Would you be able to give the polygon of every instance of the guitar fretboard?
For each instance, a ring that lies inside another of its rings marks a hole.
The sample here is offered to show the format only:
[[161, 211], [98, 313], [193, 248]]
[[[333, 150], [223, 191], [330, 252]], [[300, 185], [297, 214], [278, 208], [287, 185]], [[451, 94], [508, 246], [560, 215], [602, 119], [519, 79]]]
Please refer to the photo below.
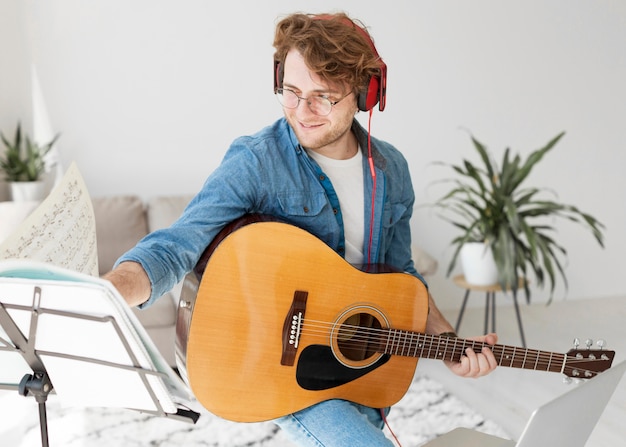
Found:
[[454, 361], [460, 361], [468, 348], [478, 352], [486, 347], [492, 350], [499, 366], [554, 372], [562, 372], [566, 364], [566, 355], [558, 353], [497, 344], [493, 345], [466, 339], [424, 334], [401, 330], [389, 329], [386, 345], [381, 347], [381, 351], [387, 354], [405, 356]]

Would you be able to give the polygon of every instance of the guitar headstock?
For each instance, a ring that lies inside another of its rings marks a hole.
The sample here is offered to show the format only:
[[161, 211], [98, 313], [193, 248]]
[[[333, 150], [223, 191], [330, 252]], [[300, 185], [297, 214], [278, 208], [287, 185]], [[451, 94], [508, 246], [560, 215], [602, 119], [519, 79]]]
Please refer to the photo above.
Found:
[[563, 372], [566, 376], [576, 379], [588, 379], [594, 377], [598, 374], [610, 368], [616, 352], [603, 349], [605, 343], [602, 339], [597, 343], [600, 349], [591, 349], [593, 342], [588, 339], [586, 343], [587, 349], [578, 349], [579, 341], [577, 338], [574, 342], [575, 348], [567, 352]]

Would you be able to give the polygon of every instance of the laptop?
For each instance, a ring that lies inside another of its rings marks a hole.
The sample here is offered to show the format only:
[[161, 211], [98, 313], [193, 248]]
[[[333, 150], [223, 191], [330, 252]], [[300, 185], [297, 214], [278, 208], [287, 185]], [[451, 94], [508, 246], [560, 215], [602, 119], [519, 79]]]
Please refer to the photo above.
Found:
[[427, 443], [422, 447], [535, 447], [539, 446], [562, 447], [583, 446], [588, 439], [626, 370], [626, 361], [624, 361], [536, 409], [531, 416], [520, 438], [517, 442], [465, 428], [457, 428]]

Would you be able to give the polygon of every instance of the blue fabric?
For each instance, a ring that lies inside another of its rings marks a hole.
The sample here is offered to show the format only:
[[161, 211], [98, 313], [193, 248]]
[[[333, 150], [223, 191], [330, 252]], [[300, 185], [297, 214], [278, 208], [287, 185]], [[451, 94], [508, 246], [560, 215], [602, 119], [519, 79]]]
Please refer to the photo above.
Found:
[[[286, 434], [293, 441], [299, 446], [308, 447], [393, 447], [393, 443], [383, 433], [384, 422], [380, 410], [342, 400], [335, 399], [320, 403], [295, 413], [279, 418], [275, 422]], [[383, 411], [388, 414], [388, 408]]]
[[[133, 261], [140, 263], [148, 274], [152, 287], [151, 297], [142, 307], [149, 305], [179, 282], [195, 265], [206, 247], [224, 226], [248, 213], [257, 213], [273, 215], [314, 234], [342, 256], [345, 245], [342, 219], [332, 184], [323, 174], [318, 164], [306, 154], [286, 120], [282, 118], [256, 134], [236, 139], [226, 153], [221, 164], [207, 179], [201, 190], [192, 200], [182, 215], [171, 227], [152, 232], [116, 262]], [[414, 193], [406, 160], [392, 145], [371, 137], [372, 151], [376, 172], [376, 190], [371, 263], [384, 263], [419, 277], [411, 260], [411, 242], [409, 222], [414, 202]], [[364, 164], [365, 230], [364, 254], [368, 252], [373, 183], [365, 153]], [[367, 150], [367, 133], [355, 119], [352, 128], [363, 150]]]

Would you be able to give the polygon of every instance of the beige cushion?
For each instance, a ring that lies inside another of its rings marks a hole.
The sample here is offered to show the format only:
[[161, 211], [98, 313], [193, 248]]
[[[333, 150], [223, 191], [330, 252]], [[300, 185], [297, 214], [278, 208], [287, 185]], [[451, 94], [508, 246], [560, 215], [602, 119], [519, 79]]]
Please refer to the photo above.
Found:
[[176, 303], [170, 293], [168, 293], [149, 306], [141, 309], [137, 308], [133, 308], [133, 310], [140, 321], [145, 328], [161, 327], [165, 327], [176, 324], [177, 308]]
[[[169, 227], [183, 212], [185, 208], [194, 195], [180, 195], [178, 196], [161, 196], [152, 198], [148, 200], [147, 205], [148, 227], [150, 232]], [[176, 315], [176, 308], [182, 287], [182, 280], [168, 293], [169, 299], [163, 297], [156, 301], [156, 305], [166, 300], [174, 306], [173, 315], [175, 319]]]
[[428, 276], [432, 275], [437, 271], [438, 267], [438, 263], [436, 259], [422, 249], [414, 245], [412, 248], [412, 255], [414, 262], [415, 267], [418, 272], [423, 276]]
[[187, 205], [191, 200], [193, 196], [191, 195], [182, 195], [180, 196], [163, 196], [151, 198], [148, 202], [147, 206], [148, 222], [148, 227], [150, 232], [160, 229], [169, 227], [182, 213]]
[[98, 252], [99, 272], [103, 274], [109, 271], [120, 256], [135, 245], [138, 241], [148, 233], [147, 221], [142, 200], [136, 196], [116, 196], [112, 197], [101, 197], [92, 199], [96, 223], [96, 229]]

